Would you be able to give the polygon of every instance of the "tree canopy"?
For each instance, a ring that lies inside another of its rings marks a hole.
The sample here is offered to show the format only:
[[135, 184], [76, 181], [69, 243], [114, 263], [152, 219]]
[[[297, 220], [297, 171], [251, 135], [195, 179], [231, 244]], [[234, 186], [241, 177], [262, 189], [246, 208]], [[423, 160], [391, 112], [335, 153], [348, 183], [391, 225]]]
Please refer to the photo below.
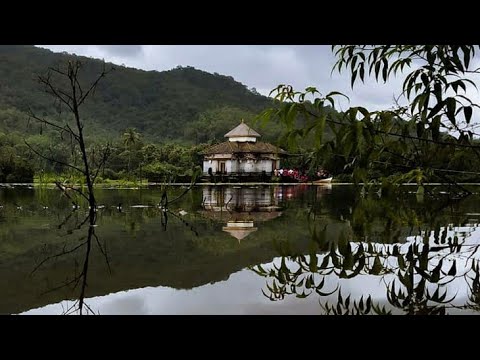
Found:
[[[392, 182], [416, 182], [420, 185], [427, 181], [455, 182], [461, 177], [471, 176], [478, 180], [480, 174], [474, 170], [480, 165], [480, 145], [475, 138], [477, 125], [474, 120], [474, 110], [479, 106], [472, 101], [469, 90], [476, 87], [474, 76], [480, 71], [474, 67], [476, 46], [436, 45], [383, 45], [379, 46], [357, 45], [332, 46], [337, 59], [333, 70], [349, 72], [352, 86], [370, 76], [374, 76], [377, 81], [387, 81], [393, 76], [402, 72], [406, 75], [400, 96], [408, 105], [400, 106], [400, 100], [393, 109], [370, 111], [363, 107], [352, 107], [343, 112], [340, 118], [326, 110], [335, 105], [337, 99], [344, 94], [334, 91], [322, 96], [314, 86], [298, 92], [288, 85], [281, 85], [273, 90], [278, 105], [263, 112], [262, 117], [269, 119], [278, 117], [288, 130], [288, 136], [292, 141], [312, 137], [315, 144], [312, 154], [321, 162], [334, 167], [337, 173], [350, 173], [354, 181], [373, 182], [380, 181], [386, 185]], [[336, 135], [330, 139], [325, 139], [325, 131], [328, 127]], [[295, 120], [300, 115], [307, 121], [299, 127]]]
[[[211, 112], [219, 111], [231, 118], [240, 113], [249, 121], [259, 112], [271, 104], [271, 100], [228, 76], [213, 74], [190, 67], [177, 67], [168, 71], [145, 71], [106, 63], [115, 68], [115, 75], [105, 79], [99, 85], [90, 103], [85, 104], [86, 137], [114, 139], [128, 127], [135, 128], [150, 141], [159, 143], [171, 141], [194, 144], [198, 141], [195, 130]], [[102, 64], [102, 60], [56, 52], [31, 46], [18, 46], [2, 45], [0, 51], [0, 130], [25, 132], [27, 128], [27, 114], [30, 108], [37, 114], [45, 116], [52, 116], [56, 115], [51, 98], [44, 92], [35, 79], [38, 74], [43, 74], [47, 68], [56, 66], [70, 60], [81, 61], [83, 80], [86, 85], [93, 80], [98, 69]], [[30, 125], [29, 133], [38, 133], [38, 127]], [[268, 136], [269, 130], [265, 128], [265, 135]]]

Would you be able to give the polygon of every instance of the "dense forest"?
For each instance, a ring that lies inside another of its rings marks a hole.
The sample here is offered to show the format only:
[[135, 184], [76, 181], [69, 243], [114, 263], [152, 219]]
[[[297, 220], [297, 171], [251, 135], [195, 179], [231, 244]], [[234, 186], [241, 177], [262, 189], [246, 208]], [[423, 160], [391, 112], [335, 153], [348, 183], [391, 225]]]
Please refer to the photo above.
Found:
[[[87, 134], [112, 139], [126, 128], [132, 127], [145, 134], [149, 141], [160, 142], [171, 140], [190, 144], [223, 134], [242, 117], [250, 118], [270, 104], [270, 100], [236, 81], [232, 77], [209, 73], [189, 67], [180, 67], [164, 72], [138, 70], [107, 63], [116, 69], [99, 83], [94, 97], [85, 105], [84, 114], [88, 124]], [[81, 78], [86, 84], [95, 77], [102, 65], [101, 60], [53, 52], [31, 46], [0, 46], [0, 128], [4, 131], [25, 131], [26, 124], [24, 115], [30, 107], [38, 113], [56, 115], [51, 98], [43, 90], [36, 80], [36, 75], [45, 73], [48, 68], [75, 58], [82, 62]], [[203, 131], [214, 130], [207, 125], [213, 121], [219, 123], [212, 135], [197, 134], [197, 129], [201, 127]]]
[[[144, 71], [111, 64], [105, 64], [115, 69], [100, 82], [94, 94], [82, 110], [85, 123], [85, 133], [90, 147], [100, 146], [109, 141], [112, 145], [112, 155], [102, 176], [112, 179], [124, 178], [128, 174], [139, 176], [151, 175], [157, 178], [170, 174], [191, 173], [200, 162], [197, 152], [212, 142], [224, 141], [223, 135], [244, 119], [262, 133], [263, 140], [276, 142], [280, 134], [280, 126], [271, 123], [266, 125], [253, 121], [256, 115], [271, 104], [271, 100], [228, 76], [209, 73], [189, 67], [180, 67], [167, 71]], [[31, 181], [34, 175], [57, 174], [66, 171], [63, 167], [38, 158], [26, 145], [25, 140], [41, 152], [64, 162], [71, 162], [74, 155], [69, 143], [47, 128], [41, 127], [29, 118], [30, 111], [45, 117], [59, 117], [56, 105], [37, 80], [38, 74], [45, 74], [48, 68], [75, 59], [82, 62], [81, 79], [86, 83], [91, 82], [104, 64], [101, 60], [64, 53], [57, 53], [32, 46], [4, 46], [0, 47], [0, 182]]]
[[[0, 182], [50, 182], [60, 178], [76, 182], [83, 181], [60, 163], [71, 164], [79, 160], [79, 154], [70, 141], [57, 132], [31, 120], [30, 111], [52, 120], [66, 115], [58, 112], [58, 106], [38, 81], [38, 75], [45, 74], [49, 68], [77, 59], [82, 63], [80, 81], [84, 84], [92, 83], [104, 65], [114, 69], [99, 84], [82, 109], [87, 146], [90, 153], [99, 152], [109, 143], [110, 155], [97, 181], [140, 180], [161, 181], [168, 180], [187, 181], [201, 167], [201, 151], [211, 144], [224, 141], [224, 135], [243, 119], [262, 135], [263, 140], [284, 148], [292, 155], [282, 163], [282, 167], [296, 167], [312, 172], [322, 166], [334, 174], [337, 181], [350, 181], [368, 174], [372, 179], [414, 171], [400, 181], [414, 181], [416, 168], [427, 164], [443, 177], [434, 181], [444, 181], [444, 171], [457, 181], [480, 181], [479, 174], [474, 171], [480, 165], [478, 156], [467, 147], [448, 146], [455, 139], [436, 129], [443, 144], [437, 144], [419, 139], [419, 127], [413, 122], [390, 116], [389, 124], [371, 122], [382, 135], [382, 143], [388, 146], [388, 151], [373, 149], [371, 145], [379, 138], [378, 134], [368, 137], [371, 131], [362, 128], [352, 112], [340, 114], [327, 104], [321, 107], [321, 116], [310, 112], [319, 110], [315, 104], [306, 102], [301, 104], [266, 97], [225, 75], [213, 74], [190, 67], [180, 67], [167, 71], [145, 71], [108, 63], [101, 60], [64, 53], [57, 53], [32, 46], [2, 45], [0, 51]], [[282, 103], [287, 105], [282, 121], [260, 115], [278, 108]], [[61, 162], [55, 163], [40, 157], [31, 148]], [[406, 134], [414, 140], [397, 142]], [[298, 106], [313, 107], [302, 112]], [[375, 154], [375, 161], [369, 158], [370, 154]]]
[[[5, 46], [0, 46], [0, 157], [0, 182], [29, 182], [33, 180], [48, 182], [60, 176], [76, 182], [83, 180], [74, 176], [66, 167], [41, 158], [31, 150], [27, 143], [40, 153], [64, 163], [74, 163], [79, 157], [69, 141], [47, 127], [38, 124], [29, 116], [31, 112], [47, 118], [57, 119], [67, 114], [58, 113], [57, 105], [38, 80], [38, 76], [46, 74], [49, 68], [64, 64], [71, 60], [79, 60], [82, 65], [79, 77], [83, 84], [91, 83], [104, 65], [115, 69], [99, 82], [94, 95], [83, 105], [82, 114], [85, 125], [84, 131], [90, 151], [94, 151], [110, 143], [111, 154], [98, 180], [132, 180], [147, 179], [151, 181], [189, 179], [201, 164], [201, 151], [211, 144], [225, 141], [224, 135], [243, 119], [262, 135], [262, 140], [287, 148], [291, 147], [288, 138], [283, 137], [283, 126], [276, 121], [265, 122], [256, 117], [263, 111], [275, 105], [273, 100], [236, 81], [230, 76], [213, 74], [190, 67], [180, 67], [167, 71], [145, 71], [104, 62], [100, 60], [66, 53], [57, 53], [32, 46]], [[309, 163], [308, 155], [287, 159], [285, 166], [303, 166]], [[291, 151], [300, 154], [307, 153], [315, 140], [311, 139]], [[305, 124], [306, 119], [297, 118], [299, 125]]]

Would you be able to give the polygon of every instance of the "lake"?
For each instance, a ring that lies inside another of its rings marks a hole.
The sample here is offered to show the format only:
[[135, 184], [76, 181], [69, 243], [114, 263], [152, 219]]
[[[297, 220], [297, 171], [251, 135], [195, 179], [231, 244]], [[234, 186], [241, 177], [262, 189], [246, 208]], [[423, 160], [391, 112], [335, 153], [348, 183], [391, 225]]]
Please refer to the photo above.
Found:
[[158, 206], [162, 193], [159, 187], [132, 189], [96, 189], [97, 204], [94, 226], [89, 225], [89, 209], [83, 202], [78, 209], [57, 189], [26, 186], [0, 186], [0, 314], [368, 314], [477, 314], [480, 309], [479, 231], [480, 209], [478, 195], [451, 199], [447, 189], [433, 199], [414, 195], [415, 187], [406, 186], [403, 196], [392, 199], [375, 192], [365, 193], [359, 188], [344, 185], [230, 186], [197, 186], [176, 200], [187, 189], [179, 186], [169, 189], [168, 196], [172, 203], [167, 210]]

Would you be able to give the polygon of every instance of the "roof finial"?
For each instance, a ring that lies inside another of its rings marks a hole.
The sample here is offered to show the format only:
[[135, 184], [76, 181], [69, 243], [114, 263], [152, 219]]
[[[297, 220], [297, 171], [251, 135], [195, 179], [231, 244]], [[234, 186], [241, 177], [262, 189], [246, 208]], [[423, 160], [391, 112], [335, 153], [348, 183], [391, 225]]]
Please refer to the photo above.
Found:
[[244, 123], [244, 119], [242, 117], [241, 122], [242, 123]]

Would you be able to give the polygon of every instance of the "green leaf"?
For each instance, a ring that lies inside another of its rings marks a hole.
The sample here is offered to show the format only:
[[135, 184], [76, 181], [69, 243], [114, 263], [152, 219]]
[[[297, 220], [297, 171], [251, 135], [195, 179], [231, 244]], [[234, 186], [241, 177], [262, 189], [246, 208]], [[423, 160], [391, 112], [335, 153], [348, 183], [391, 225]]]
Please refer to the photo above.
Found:
[[366, 300], [365, 314], [368, 314], [370, 312], [372, 303], [371, 296], [370, 294]]
[[464, 60], [465, 68], [468, 69], [470, 61], [470, 50], [469, 46], [462, 46], [463, 56], [464, 54]]
[[374, 262], [372, 269], [371, 268], [370, 274], [377, 275], [383, 270], [383, 266], [380, 260], [379, 256], [376, 256]]
[[355, 56], [352, 58], [351, 65], [351, 71], [353, 72], [355, 70], [355, 66], [358, 58], [359, 57]]
[[375, 65], [375, 77], [378, 82], [378, 78], [381, 64], [380, 61], [379, 63], [378, 61]]
[[447, 109], [447, 116], [450, 121], [455, 125], [456, 123], [455, 116], [456, 104], [456, 100], [452, 97], [450, 97], [446, 99]]
[[429, 120], [430, 119], [436, 115], [442, 109], [445, 104], [443, 101], [441, 101], [434, 106], [428, 115]]
[[326, 255], [323, 259], [322, 263], [321, 264], [320, 269], [326, 269], [328, 267], [329, 263], [329, 257], [327, 256]]
[[301, 294], [296, 294], [296, 297], [299, 298], [306, 298], [308, 295], [304, 292]]
[[325, 293], [319, 290], [319, 288], [316, 288], [315, 292], [321, 296], [328, 296], [332, 294], [337, 291], [338, 287], [338, 285], [333, 291], [329, 292], [325, 292]]
[[356, 70], [354, 71], [353, 71], [351, 79], [351, 87], [353, 88], [357, 74], [357, 70]]
[[261, 265], [257, 265], [257, 268], [260, 272], [265, 274], [266, 272]]
[[422, 73], [421, 75], [421, 79], [425, 87], [428, 87], [429, 83], [429, 79], [427, 75], [428, 74]]
[[336, 91], [333, 91], [329, 93], [325, 96], [327, 97], [331, 97], [337, 95], [343, 96], [344, 97], [348, 99], [349, 99], [348, 96], [347, 96], [344, 94], [340, 92]]
[[435, 116], [437, 117], [434, 117], [430, 126], [430, 127], [432, 134], [432, 138], [434, 141], [438, 141], [440, 133], [440, 116]]
[[289, 105], [289, 108], [285, 118], [286, 123], [288, 127], [288, 128], [292, 128], [294, 126], [295, 116], [297, 112], [297, 104], [295, 103], [293, 103]]
[[419, 283], [415, 289], [416, 297], [417, 299], [421, 299], [423, 296], [425, 289], [426, 279], [424, 278], [422, 278]]
[[363, 83], [364, 81], [364, 72], [365, 74], [364, 67], [364, 63], [361, 63], [359, 73], [360, 74], [360, 78], [362, 81]]
[[359, 301], [359, 308], [362, 312], [364, 308], [363, 299], [363, 295], [362, 295]]
[[456, 260], [454, 260], [452, 266], [449, 271], [448, 274], [448, 275], [453, 276], [457, 275], [456, 274]]
[[443, 259], [441, 259], [437, 266], [434, 269], [431, 274], [430, 278], [430, 282], [435, 283], [436, 283], [439, 281], [440, 277], [440, 271], [443, 265]]
[[385, 58], [383, 58], [383, 69], [382, 74], [384, 82], [386, 82], [388, 73], [388, 60]]
[[467, 123], [468, 124], [469, 124], [472, 116], [472, 107], [470, 106], [466, 106], [463, 108], [464, 112], [465, 119]]

